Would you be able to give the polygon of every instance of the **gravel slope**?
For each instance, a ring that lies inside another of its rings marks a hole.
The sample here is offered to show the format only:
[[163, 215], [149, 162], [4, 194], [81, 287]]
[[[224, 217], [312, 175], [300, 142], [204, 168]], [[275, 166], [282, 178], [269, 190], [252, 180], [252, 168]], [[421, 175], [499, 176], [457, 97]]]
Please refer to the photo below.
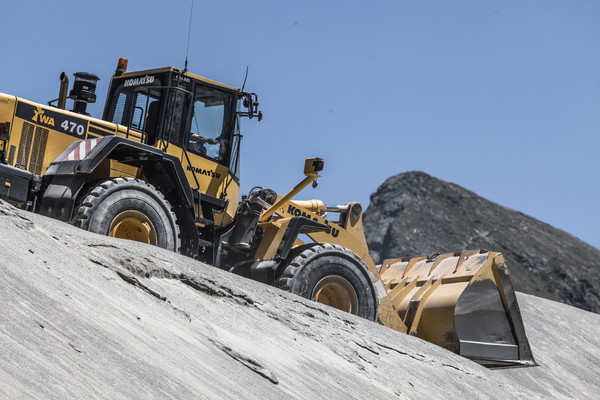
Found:
[[594, 398], [600, 391], [596, 370], [600, 364], [600, 345], [596, 335], [600, 325], [600, 315], [526, 295], [519, 295], [525, 326], [539, 367], [507, 370], [489, 370], [438, 347], [369, 322], [207, 266], [190, 259], [152, 247], [91, 234], [68, 225], [21, 211], [0, 201], [0, 235], [3, 255], [0, 268], [0, 399], [218, 399], [222, 398], [299, 399], [385, 399], [490, 398], [497, 399], [550, 398]]

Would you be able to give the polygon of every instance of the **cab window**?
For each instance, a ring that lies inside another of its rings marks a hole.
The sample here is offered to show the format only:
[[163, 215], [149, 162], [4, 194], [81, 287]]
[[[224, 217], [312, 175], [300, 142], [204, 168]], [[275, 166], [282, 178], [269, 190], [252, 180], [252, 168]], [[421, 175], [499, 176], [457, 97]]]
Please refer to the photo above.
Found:
[[232, 95], [218, 90], [197, 85], [193, 105], [188, 143], [187, 149], [194, 153], [220, 161], [224, 161], [227, 151], [228, 136], [227, 123], [228, 110], [232, 99]]
[[141, 132], [143, 132], [147, 135], [149, 143], [153, 143], [156, 138], [160, 104], [161, 93], [160, 89], [155, 89], [148, 87], [135, 90], [134, 88], [124, 88], [122, 84], [116, 91], [116, 97], [113, 101], [110, 108], [107, 120], [111, 122], [127, 126], [131, 129]]

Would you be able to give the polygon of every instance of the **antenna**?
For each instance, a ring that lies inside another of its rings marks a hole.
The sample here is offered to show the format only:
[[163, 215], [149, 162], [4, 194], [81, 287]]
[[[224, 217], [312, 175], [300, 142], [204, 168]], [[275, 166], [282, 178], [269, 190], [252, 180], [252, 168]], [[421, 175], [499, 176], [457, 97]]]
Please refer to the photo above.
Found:
[[193, 10], [193, 0], [191, 2], [190, 16], [188, 34], [187, 45], [185, 62], [184, 69], [183, 73], [187, 72], [188, 60], [189, 47], [191, 31], [192, 20]]
[[241, 90], [243, 93], [245, 86], [248, 75], [249, 66], [247, 66], [246, 69], [245, 76]]

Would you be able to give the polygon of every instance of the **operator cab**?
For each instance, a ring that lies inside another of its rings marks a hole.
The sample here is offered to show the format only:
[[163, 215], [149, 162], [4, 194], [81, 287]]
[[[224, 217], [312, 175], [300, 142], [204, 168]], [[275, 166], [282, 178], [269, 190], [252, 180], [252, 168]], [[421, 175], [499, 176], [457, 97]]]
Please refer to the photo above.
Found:
[[171, 68], [157, 69], [115, 76], [112, 81], [104, 112], [103, 119], [127, 127], [131, 130], [142, 134], [144, 143], [166, 149], [171, 145], [180, 147], [192, 153], [214, 161], [221, 165], [230, 166], [233, 139], [236, 129], [237, 104], [241, 93], [238, 90]]
[[251, 94], [172, 67], [127, 73], [121, 59], [111, 82], [103, 115], [104, 120], [121, 125], [120, 135], [126, 127], [125, 136], [139, 140], [178, 157], [181, 161], [191, 187], [201, 193], [227, 203], [226, 207], [229, 222], [235, 214], [239, 192], [239, 153], [240, 149], [239, 116], [258, 117], [262, 116], [256, 109], [257, 103], [255, 94]]

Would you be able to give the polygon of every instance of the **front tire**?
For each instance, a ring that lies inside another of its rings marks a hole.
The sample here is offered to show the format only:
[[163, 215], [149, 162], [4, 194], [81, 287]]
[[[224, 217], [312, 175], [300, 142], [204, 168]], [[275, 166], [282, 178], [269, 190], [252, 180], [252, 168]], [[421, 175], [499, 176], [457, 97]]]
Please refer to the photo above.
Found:
[[75, 212], [74, 225], [89, 231], [113, 237], [132, 240], [153, 245], [173, 251], [178, 251], [180, 247], [179, 232], [175, 216], [169, 203], [160, 192], [151, 185], [143, 181], [131, 178], [114, 178], [100, 182], [89, 188], [81, 198]]
[[308, 299], [354, 314], [375, 322], [377, 314], [377, 302], [373, 286], [370, 279], [367, 266], [362, 262], [360, 258], [349, 250], [340, 246], [326, 243], [320, 243], [301, 246], [293, 251], [275, 282], [275, 286]]

